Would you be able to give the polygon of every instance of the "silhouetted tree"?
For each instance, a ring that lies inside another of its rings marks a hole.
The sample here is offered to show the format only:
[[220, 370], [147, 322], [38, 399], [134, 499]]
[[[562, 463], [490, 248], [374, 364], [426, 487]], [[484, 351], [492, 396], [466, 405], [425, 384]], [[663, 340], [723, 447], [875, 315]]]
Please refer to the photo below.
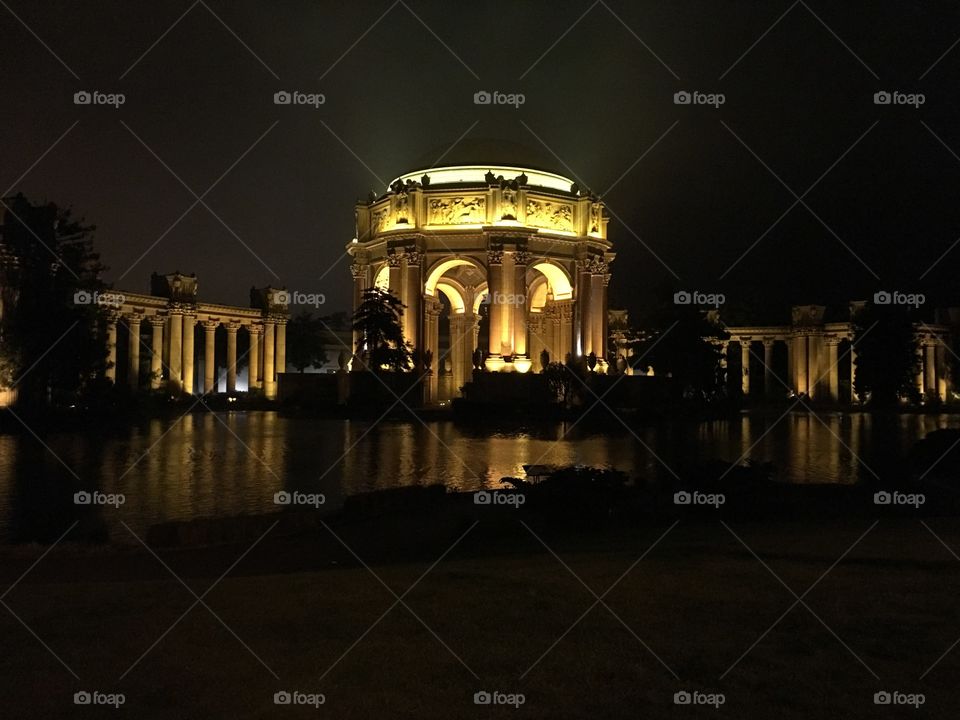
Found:
[[901, 306], [868, 304], [854, 318], [854, 340], [856, 354], [854, 384], [857, 393], [861, 398], [869, 396], [869, 405], [880, 408], [888, 408], [895, 405], [900, 397], [919, 400], [919, 393], [915, 385], [915, 380], [920, 368], [918, 352], [918, 343], [909, 311]]
[[357, 354], [363, 358], [369, 369], [379, 372], [385, 369], [400, 371], [409, 369], [412, 361], [412, 349], [403, 336], [401, 322], [405, 307], [399, 299], [387, 291], [373, 287], [364, 290], [362, 302], [354, 314], [352, 329], [360, 334], [357, 344]]
[[3, 221], [3, 241], [7, 251], [16, 258], [16, 265], [6, 273], [4, 281], [5, 302], [2, 331], [3, 358], [0, 362], [9, 381], [18, 378], [18, 404], [33, 407], [48, 401], [70, 404], [97, 385], [106, 366], [107, 348], [104, 321], [113, 298], [103, 293], [107, 286], [100, 280], [104, 268], [93, 248], [92, 234], [95, 228], [71, 217], [71, 211], [51, 203], [34, 205], [22, 193], [4, 201], [8, 208]]
[[327, 333], [324, 319], [316, 318], [308, 311], [302, 311], [292, 318], [287, 325], [287, 362], [301, 373], [308, 367], [319, 368], [327, 362], [327, 357], [324, 346], [325, 337]]

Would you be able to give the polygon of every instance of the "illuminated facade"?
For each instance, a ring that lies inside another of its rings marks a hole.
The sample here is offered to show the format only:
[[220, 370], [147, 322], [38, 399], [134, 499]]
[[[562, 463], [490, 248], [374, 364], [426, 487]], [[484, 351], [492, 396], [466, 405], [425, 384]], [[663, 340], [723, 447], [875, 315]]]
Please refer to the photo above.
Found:
[[385, 193], [356, 205], [356, 238], [346, 247], [353, 258], [353, 303], [356, 310], [365, 288], [376, 286], [389, 290], [405, 304], [403, 334], [420, 357], [433, 357], [429, 375], [431, 399], [450, 397], [472, 376], [476, 349], [482, 354], [482, 367], [489, 371], [526, 371], [538, 368], [544, 350], [552, 361], [563, 361], [566, 355], [597, 355], [600, 370], [606, 365], [607, 291], [613, 254], [607, 236], [607, 221], [601, 200], [562, 175], [524, 167], [474, 164], [437, 167], [408, 173], [396, 179]]

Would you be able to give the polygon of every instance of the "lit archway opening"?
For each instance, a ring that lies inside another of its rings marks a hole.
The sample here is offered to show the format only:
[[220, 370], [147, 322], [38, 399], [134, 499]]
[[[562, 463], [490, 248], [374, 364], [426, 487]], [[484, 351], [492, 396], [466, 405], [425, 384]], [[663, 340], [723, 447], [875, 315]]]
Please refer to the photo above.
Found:
[[[573, 298], [573, 289], [569, 279], [565, 271], [560, 267], [548, 262], [542, 262], [533, 266], [533, 269], [538, 270], [546, 278], [549, 291], [555, 300], [568, 300]], [[544, 294], [544, 303], [546, 298]]]

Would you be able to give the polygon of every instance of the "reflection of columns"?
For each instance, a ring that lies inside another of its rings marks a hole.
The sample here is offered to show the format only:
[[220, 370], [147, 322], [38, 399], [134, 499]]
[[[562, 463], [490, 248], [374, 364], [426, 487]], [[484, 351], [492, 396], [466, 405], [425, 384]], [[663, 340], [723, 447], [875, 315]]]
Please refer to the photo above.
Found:
[[828, 397], [831, 402], [836, 403], [839, 401], [839, 378], [838, 355], [839, 338], [833, 337], [826, 338], [828, 373]]
[[262, 388], [262, 381], [260, 365], [260, 347], [262, 331], [262, 327], [258, 325], [247, 325], [250, 351], [249, 356], [248, 389], [258, 388]]
[[928, 341], [924, 348], [925, 350], [925, 382], [924, 393], [933, 393], [937, 392], [937, 382], [936, 361], [935, 357], [936, 353], [936, 348], [935, 341]]
[[764, 394], [767, 399], [772, 398], [773, 392], [773, 375], [772, 371], [773, 357], [774, 339], [767, 338], [763, 340], [764, 352]]
[[858, 401], [859, 397], [855, 389], [856, 365], [857, 354], [855, 348], [852, 336], [850, 339], [849, 353], [850, 365], [850, 377], [851, 401]]
[[240, 326], [238, 323], [232, 321], [225, 324], [227, 335], [227, 393], [234, 393], [236, 390], [236, 383], [237, 371], [236, 367], [237, 357], [237, 332]]
[[499, 308], [495, 300], [503, 295], [503, 252], [498, 250], [489, 250], [488, 255], [488, 286], [487, 290], [488, 302], [488, 359], [486, 365], [488, 370], [495, 370], [499, 367], [496, 359], [501, 358], [502, 346], [502, 326]]
[[744, 396], [750, 395], [750, 346], [751, 340], [748, 338], [740, 338], [741, 358], [741, 374], [742, 378], [741, 389]]
[[139, 377], [140, 317], [134, 316], [127, 319], [129, 333], [128, 338], [128, 382], [131, 388], [135, 389], [138, 387]]
[[183, 328], [182, 311], [172, 309], [169, 317], [170, 339], [168, 366], [169, 376], [169, 386], [172, 393], [177, 394], [182, 390], [181, 376], [182, 362], [182, 332]]
[[183, 388], [186, 393], [192, 394], [194, 390], [194, 333], [196, 321], [196, 315], [185, 313], [183, 317], [182, 358], [182, 366]]
[[269, 399], [275, 398], [276, 394], [276, 387], [274, 377], [274, 322], [271, 320], [264, 320], [263, 347], [264, 352], [263, 365], [263, 374], [262, 379], [265, 396]]
[[204, 336], [204, 377], [203, 390], [204, 394], [209, 394], [216, 391], [215, 383], [216, 379], [215, 350], [215, 335], [219, 322], [214, 320], [208, 320], [203, 322]]
[[151, 316], [150, 321], [152, 327], [151, 338], [151, 370], [150, 387], [155, 390], [161, 387], [163, 368], [162, 363], [163, 357], [164, 335], [164, 328], [168, 318], [161, 316]]
[[286, 319], [278, 319], [275, 328], [275, 341], [276, 345], [275, 352], [275, 373], [278, 375], [286, 372], [285, 337], [286, 323]]
[[117, 353], [116, 349], [117, 331], [117, 316], [111, 313], [108, 317], [106, 325], [108, 354], [105, 375], [108, 380], [112, 382], [116, 382], [116, 367]]
[[420, 326], [420, 307], [423, 290], [421, 279], [421, 264], [423, 256], [416, 248], [406, 250], [403, 256], [404, 276], [404, 291], [403, 302], [406, 306], [403, 317], [404, 338], [415, 348], [421, 349]]

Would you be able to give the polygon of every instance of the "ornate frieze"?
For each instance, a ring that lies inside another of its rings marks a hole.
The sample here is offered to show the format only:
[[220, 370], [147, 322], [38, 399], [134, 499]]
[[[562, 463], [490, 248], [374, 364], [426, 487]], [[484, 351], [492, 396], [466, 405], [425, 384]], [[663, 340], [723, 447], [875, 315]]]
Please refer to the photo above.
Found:
[[486, 199], [482, 196], [453, 196], [455, 197], [430, 198], [428, 208], [428, 223], [434, 225], [480, 224], [486, 221]]

